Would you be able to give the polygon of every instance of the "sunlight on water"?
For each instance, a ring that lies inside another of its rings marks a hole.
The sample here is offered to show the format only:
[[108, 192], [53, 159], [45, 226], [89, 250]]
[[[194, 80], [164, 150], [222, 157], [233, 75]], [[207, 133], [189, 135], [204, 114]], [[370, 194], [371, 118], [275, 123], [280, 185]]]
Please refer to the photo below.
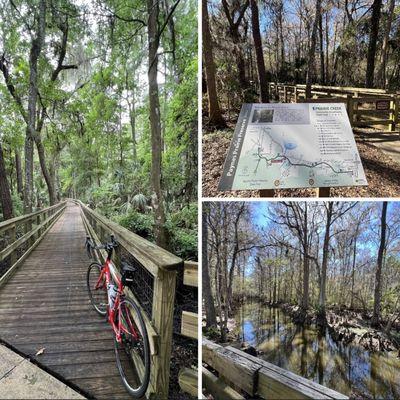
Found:
[[353, 390], [375, 399], [400, 399], [400, 362], [395, 353], [386, 354], [369, 352], [354, 344], [346, 346], [342, 343], [335, 343], [328, 332], [323, 334], [313, 327], [304, 328], [293, 323], [290, 318], [277, 308], [273, 308], [255, 303], [244, 305], [238, 311], [236, 317], [238, 339], [255, 347], [263, 353], [259, 357], [281, 367], [345, 394], [350, 394]]

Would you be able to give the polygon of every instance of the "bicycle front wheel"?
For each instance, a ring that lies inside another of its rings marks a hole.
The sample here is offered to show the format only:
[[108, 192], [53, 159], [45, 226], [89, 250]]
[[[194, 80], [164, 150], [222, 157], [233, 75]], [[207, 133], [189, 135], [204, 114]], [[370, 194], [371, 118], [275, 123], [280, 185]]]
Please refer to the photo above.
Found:
[[92, 304], [96, 311], [102, 316], [106, 315], [108, 302], [107, 291], [105, 279], [104, 274], [99, 282], [102, 268], [102, 267], [99, 263], [93, 262], [89, 267], [87, 273], [87, 288], [89, 293], [89, 297]]
[[145, 324], [139, 308], [134, 302], [129, 299], [123, 299], [120, 304], [117, 316], [117, 325], [121, 320], [121, 339], [119, 343], [115, 336], [114, 341], [117, 366], [124, 385], [129, 393], [136, 398], [140, 398], [144, 396], [148, 386], [150, 377], [150, 353], [148, 336]]

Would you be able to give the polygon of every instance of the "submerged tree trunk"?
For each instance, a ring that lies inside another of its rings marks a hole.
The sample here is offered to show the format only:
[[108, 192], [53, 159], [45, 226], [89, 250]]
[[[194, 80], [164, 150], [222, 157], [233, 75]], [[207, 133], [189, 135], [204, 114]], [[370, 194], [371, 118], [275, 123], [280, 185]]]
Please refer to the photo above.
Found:
[[1, 143], [0, 144], [0, 194], [3, 217], [4, 221], [13, 217], [13, 208], [11, 195], [10, 188], [6, 172], [3, 150]]
[[154, 202], [155, 220], [155, 236], [157, 244], [163, 248], [167, 248], [168, 242], [165, 224], [165, 217], [164, 202], [162, 190], [161, 164], [162, 160], [162, 145], [160, 115], [159, 92], [157, 79], [159, 36], [158, 26], [159, 4], [158, 0], [147, 0], [148, 18], [148, 58], [149, 66], [148, 70], [149, 92], [150, 121], [151, 131], [152, 164], [151, 169], [151, 180], [153, 189], [155, 196]]
[[318, 312], [321, 325], [325, 325], [326, 313], [326, 282], [328, 259], [329, 252], [330, 232], [331, 224], [332, 220], [333, 206], [333, 202], [329, 202], [327, 206], [326, 213], [325, 236], [324, 234], [323, 250], [321, 270], [321, 277], [319, 299], [319, 308]]
[[251, 11], [252, 17], [252, 31], [254, 43], [257, 62], [257, 68], [259, 81], [260, 91], [260, 100], [264, 103], [268, 103], [269, 101], [268, 85], [265, 67], [262, 45], [259, 22], [259, 12], [257, 2], [257, 0], [250, 0]]
[[384, 252], [386, 247], [386, 221], [387, 209], [388, 201], [383, 202], [381, 218], [381, 231], [380, 244], [378, 252], [377, 267], [375, 277], [374, 303], [373, 314], [371, 322], [372, 326], [378, 326], [380, 319], [381, 298], [382, 292], [382, 268], [384, 256]]
[[368, 49], [367, 58], [367, 64], [365, 84], [367, 88], [374, 86], [374, 81], [375, 61], [377, 41], [379, 32], [379, 28], [380, 18], [381, 12], [382, 0], [374, 0], [372, 7], [372, 14], [370, 24], [370, 33]]
[[207, 0], [202, 0], [202, 21], [203, 43], [203, 52], [208, 98], [208, 108], [209, 122], [212, 126], [219, 127], [225, 127], [226, 125], [222, 115], [218, 100], [218, 96], [216, 87], [215, 70], [215, 66], [213, 56], [212, 39], [210, 31]]

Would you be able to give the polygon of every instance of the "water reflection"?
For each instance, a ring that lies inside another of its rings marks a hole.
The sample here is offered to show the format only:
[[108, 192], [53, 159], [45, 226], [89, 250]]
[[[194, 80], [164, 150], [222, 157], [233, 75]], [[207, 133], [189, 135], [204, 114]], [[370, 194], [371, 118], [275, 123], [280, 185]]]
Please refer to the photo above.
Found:
[[237, 333], [240, 341], [249, 343], [263, 353], [260, 357], [274, 364], [345, 394], [349, 394], [353, 391], [375, 399], [400, 399], [400, 362], [395, 353], [386, 354], [372, 353], [354, 344], [346, 345], [334, 342], [328, 331], [322, 332], [313, 327], [302, 327], [293, 323], [290, 317], [281, 310], [256, 303], [243, 305], [237, 312], [236, 319], [239, 323]]

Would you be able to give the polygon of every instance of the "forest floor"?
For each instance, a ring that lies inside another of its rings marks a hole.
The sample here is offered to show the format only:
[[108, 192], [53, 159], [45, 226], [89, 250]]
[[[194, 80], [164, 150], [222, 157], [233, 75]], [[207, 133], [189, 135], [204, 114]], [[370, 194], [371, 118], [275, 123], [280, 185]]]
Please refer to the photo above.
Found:
[[[331, 189], [331, 197], [400, 197], [400, 162], [396, 162], [387, 152], [377, 147], [367, 134], [364, 135], [356, 134], [356, 142], [369, 186], [347, 187], [337, 187]], [[205, 132], [203, 135], [202, 185], [203, 197], [259, 197], [259, 190], [227, 191], [226, 192], [218, 191], [218, 184], [222, 173], [225, 160], [233, 134], [234, 126], [232, 125], [229, 129], [210, 132]], [[317, 189], [310, 189], [281, 189], [275, 191], [275, 197], [313, 197], [317, 195]]]

